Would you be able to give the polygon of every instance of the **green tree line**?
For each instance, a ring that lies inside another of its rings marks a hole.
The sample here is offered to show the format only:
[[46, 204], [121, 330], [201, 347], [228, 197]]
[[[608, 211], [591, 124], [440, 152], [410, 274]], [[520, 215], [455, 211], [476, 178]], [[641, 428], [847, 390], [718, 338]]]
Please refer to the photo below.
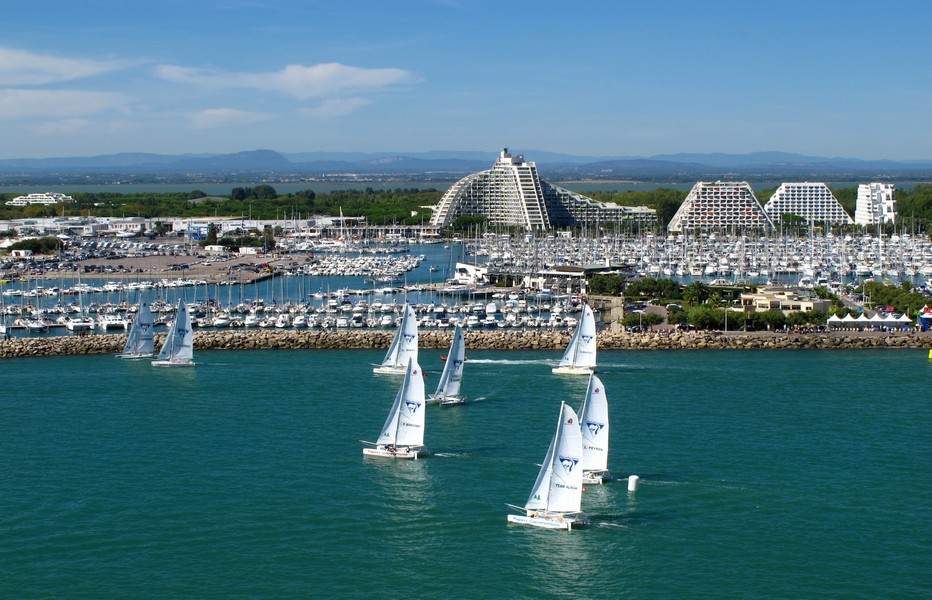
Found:
[[[42, 218], [55, 216], [146, 217], [161, 217], [250, 216], [257, 219], [268, 219], [315, 215], [338, 216], [341, 208], [345, 216], [366, 217], [370, 224], [418, 224], [427, 221], [432, 211], [420, 207], [436, 205], [444, 193], [436, 189], [401, 188], [378, 190], [369, 187], [359, 190], [334, 190], [328, 193], [316, 193], [310, 189], [281, 195], [271, 185], [263, 184], [253, 187], [234, 187], [228, 196], [208, 196], [204, 191], [149, 193], [83, 192], [71, 194], [75, 201], [64, 205], [14, 207], [3, 204], [20, 194], [8, 193], [0, 194], [0, 219]], [[646, 206], [657, 211], [659, 225], [665, 229], [687, 195], [688, 191], [665, 188], [643, 191], [594, 191], [588, 194], [592, 199], [627, 206]], [[932, 228], [932, 184], [923, 183], [896, 190], [897, 208], [900, 226], [908, 230]], [[856, 205], [857, 187], [831, 189], [846, 212], [853, 216]], [[788, 215], [783, 219], [784, 231], [805, 231], [808, 227], [798, 218]], [[755, 193], [762, 206], [778, 188], [774, 187]], [[474, 219], [462, 222], [463, 226], [477, 224]]]

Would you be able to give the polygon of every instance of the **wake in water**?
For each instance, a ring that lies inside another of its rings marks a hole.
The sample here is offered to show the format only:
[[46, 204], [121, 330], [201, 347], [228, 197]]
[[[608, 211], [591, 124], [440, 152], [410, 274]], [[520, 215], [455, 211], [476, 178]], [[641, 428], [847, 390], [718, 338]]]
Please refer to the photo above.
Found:
[[549, 364], [553, 365], [559, 361], [549, 359], [523, 360], [495, 359], [467, 359], [466, 364], [508, 364], [512, 365], [535, 364]]

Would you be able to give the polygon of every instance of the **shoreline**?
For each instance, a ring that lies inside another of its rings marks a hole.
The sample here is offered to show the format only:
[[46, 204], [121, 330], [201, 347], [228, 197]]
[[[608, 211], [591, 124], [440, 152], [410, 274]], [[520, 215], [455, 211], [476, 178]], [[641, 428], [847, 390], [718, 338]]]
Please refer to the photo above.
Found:
[[[703, 350], [710, 349], [733, 350], [768, 349], [932, 349], [932, 332], [825, 332], [821, 333], [743, 332], [692, 332], [667, 332], [625, 333], [600, 332], [598, 348], [602, 350]], [[195, 350], [352, 349], [387, 349], [394, 334], [391, 330], [356, 331], [352, 330], [316, 330], [290, 331], [271, 329], [250, 330], [195, 330], [194, 342]], [[125, 333], [85, 336], [68, 336], [37, 338], [16, 338], [0, 341], [0, 359], [36, 356], [56, 356], [98, 354], [115, 354], [121, 351], [126, 339]], [[560, 351], [566, 348], [572, 331], [466, 331], [467, 350], [536, 350]], [[453, 331], [420, 331], [419, 344], [421, 349], [448, 349]], [[166, 334], [155, 334], [156, 348], [161, 346]]]

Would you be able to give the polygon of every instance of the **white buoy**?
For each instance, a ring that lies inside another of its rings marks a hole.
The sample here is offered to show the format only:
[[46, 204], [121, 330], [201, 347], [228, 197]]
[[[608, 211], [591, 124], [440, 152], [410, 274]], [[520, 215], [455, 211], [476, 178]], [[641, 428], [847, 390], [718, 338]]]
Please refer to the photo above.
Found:
[[629, 492], [635, 492], [638, 486], [639, 476], [635, 475], [630, 475], [628, 478], [628, 484], [627, 488]]

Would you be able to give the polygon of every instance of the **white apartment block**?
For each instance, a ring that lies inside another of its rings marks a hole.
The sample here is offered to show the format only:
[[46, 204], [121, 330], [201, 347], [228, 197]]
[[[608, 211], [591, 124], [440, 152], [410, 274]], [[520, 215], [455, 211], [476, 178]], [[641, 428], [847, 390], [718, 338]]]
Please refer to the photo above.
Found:
[[669, 223], [668, 230], [672, 232], [699, 230], [737, 229], [750, 230], [772, 230], [773, 223], [761, 206], [748, 182], [717, 182], [697, 182]]
[[783, 215], [789, 214], [804, 218], [809, 224], [822, 223], [833, 225], [851, 225], [853, 221], [840, 204], [831, 191], [824, 183], [819, 183], [801, 182], [803, 183], [783, 183], [764, 206], [764, 210], [774, 224], [779, 223]]
[[57, 192], [52, 192], [48, 193], [31, 193], [25, 196], [20, 196], [4, 203], [9, 206], [25, 206], [33, 204], [50, 205], [73, 201], [73, 198]]
[[525, 161], [523, 155], [513, 156], [504, 147], [491, 169], [470, 175], [456, 182], [449, 188], [433, 211], [429, 225], [438, 228], [450, 226], [462, 215], [485, 217], [490, 225], [518, 226], [528, 230], [550, 230], [561, 227], [573, 227], [590, 224], [629, 223], [652, 225], [656, 223], [656, 211], [646, 207], [632, 207], [600, 202], [586, 196], [552, 185], [540, 178], [534, 162]]
[[854, 223], [865, 226], [883, 223], [895, 223], [896, 215], [895, 188], [893, 184], [876, 182], [868, 184], [859, 184]]

